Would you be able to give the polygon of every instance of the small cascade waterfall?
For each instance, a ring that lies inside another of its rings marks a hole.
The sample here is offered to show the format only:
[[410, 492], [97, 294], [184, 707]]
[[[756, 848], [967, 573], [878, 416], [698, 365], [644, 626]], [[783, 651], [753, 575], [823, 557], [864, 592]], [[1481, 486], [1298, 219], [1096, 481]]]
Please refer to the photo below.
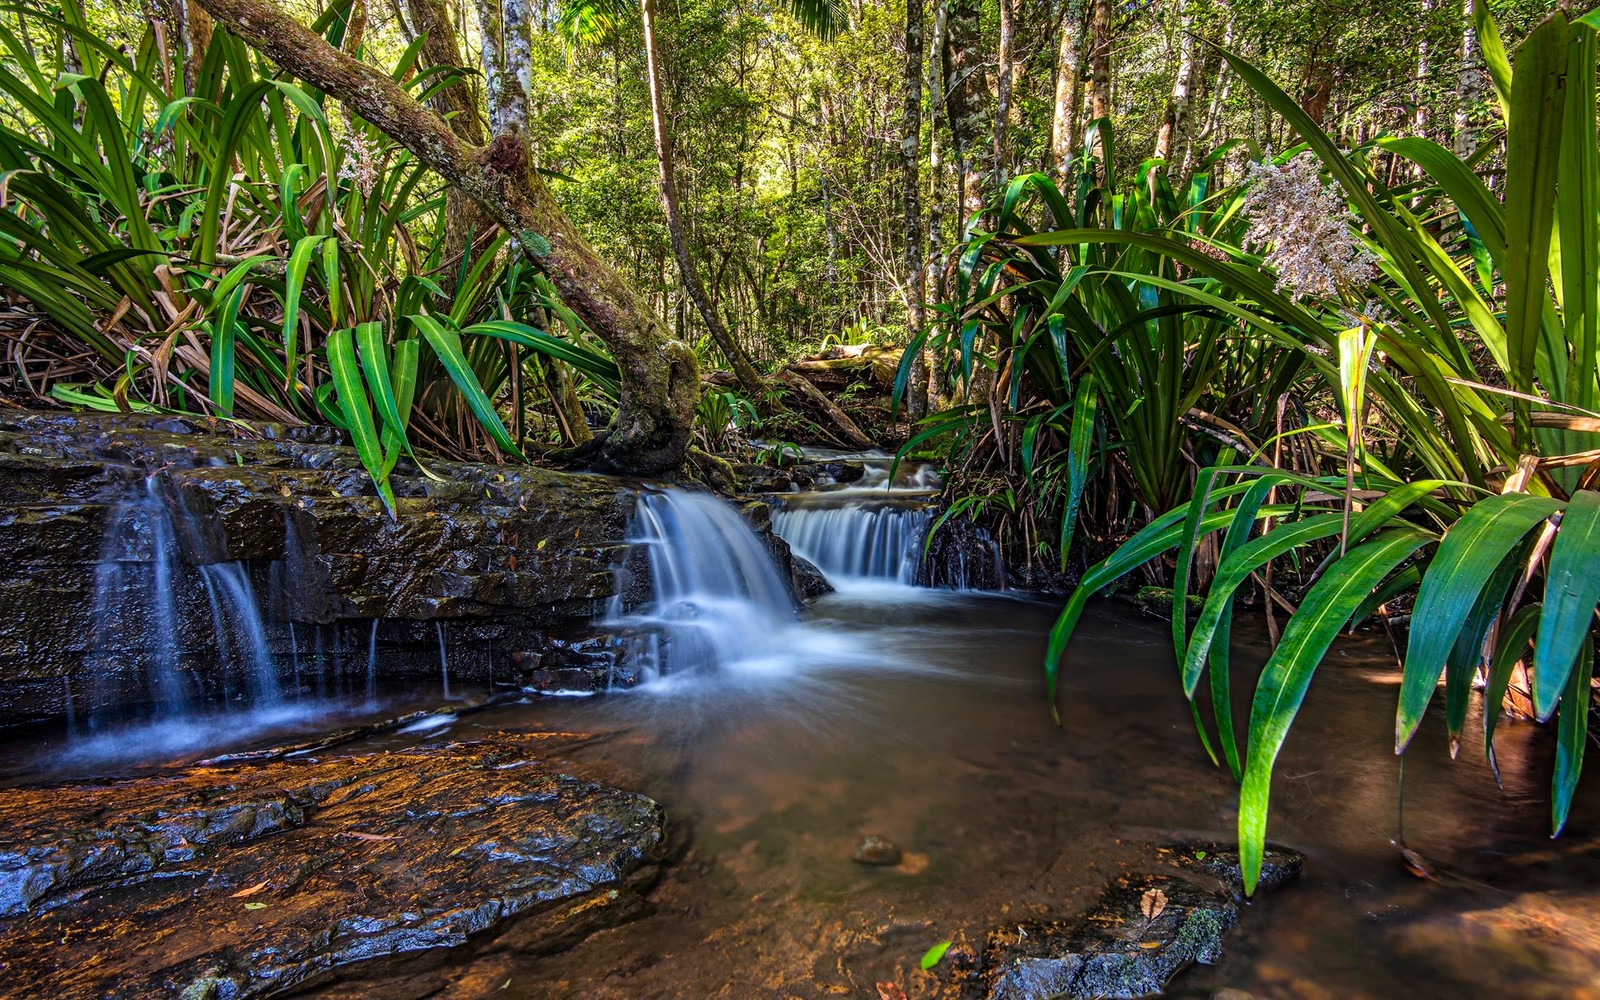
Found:
[[773, 512], [773, 530], [788, 542], [795, 552], [818, 567], [829, 579], [865, 579], [914, 585], [931, 516], [925, 508], [888, 505], [873, 507], [858, 503], [846, 506], [794, 505]]
[[368, 706], [375, 706], [377, 702], [378, 663], [377, 658], [377, 639], [380, 620], [376, 617], [372, 620], [368, 646], [368, 655], [366, 685], [366, 698]]
[[[88, 716], [91, 729], [101, 722], [104, 707], [128, 700], [129, 688], [139, 689], [158, 719], [181, 718], [212, 700], [263, 707], [279, 703], [283, 696], [253, 585], [242, 562], [217, 561], [191, 566], [179, 560], [185, 544], [202, 556], [216, 551], [207, 526], [188, 512], [157, 475], [144, 479], [139, 495], [114, 509], [96, 570], [93, 640], [87, 658], [95, 667], [95, 696]], [[185, 656], [213, 657], [220, 666], [220, 689], [209, 691], [185, 662]], [[184, 608], [209, 609], [210, 635], [186, 634], [180, 623], [206, 619], [182, 612]]]
[[114, 676], [121, 667], [137, 672], [154, 710], [161, 715], [184, 714], [199, 696], [198, 684], [179, 665], [175, 580], [178, 574], [177, 544], [173, 521], [155, 475], [145, 479], [139, 496], [116, 507], [109, 522], [96, 570], [92, 655], [97, 662], [93, 704], [115, 699]]
[[654, 595], [648, 606], [626, 615], [618, 602], [610, 616], [611, 624], [627, 630], [633, 638], [631, 654], [648, 673], [668, 674], [705, 668], [722, 668], [758, 659], [782, 647], [783, 633], [798, 622], [791, 587], [763, 542], [735, 509], [713, 496], [676, 490], [641, 494], [629, 539], [642, 549], [649, 566]]
[[814, 564], [835, 584], [859, 581], [913, 585], [918, 581], [923, 545], [931, 523], [929, 504], [940, 484], [931, 468], [910, 462], [895, 467], [892, 457], [873, 453], [853, 457], [863, 463], [863, 475], [855, 484], [785, 497], [785, 505], [773, 511], [773, 529], [796, 553]]
[[440, 665], [442, 685], [442, 698], [446, 701], [455, 700], [451, 692], [450, 683], [448, 655], [444, 629], [442, 621], [435, 621], [435, 627], [439, 650]]

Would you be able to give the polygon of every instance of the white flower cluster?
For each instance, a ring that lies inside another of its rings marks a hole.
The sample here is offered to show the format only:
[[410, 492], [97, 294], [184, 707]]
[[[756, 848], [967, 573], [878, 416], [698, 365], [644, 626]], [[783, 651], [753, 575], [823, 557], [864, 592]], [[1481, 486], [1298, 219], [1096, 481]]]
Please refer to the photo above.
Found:
[[1243, 207], [1251, 222], [1245, 242], [1268, 248], [1263, 261], [1276, 273], [1278, 285], [1292, 295], [1327, 298], [1363, 288], [1369, 281], [1376, 258], [1356, 237], [1352, 227], [1354, 220], [1337, 185], [1323, 182], [1317, 158], [1307, 151], [1280, 165], [1269, 162], [1250, 165], [1249, 186]]
[[351, 129], [346, 138], [345, 147], [346, 156], [338, 174], [340, 179], [349, 180], [366, 196], [370, 195], [377, 180], [380, 149], [377, 143], [368, 140], [363, 132]]

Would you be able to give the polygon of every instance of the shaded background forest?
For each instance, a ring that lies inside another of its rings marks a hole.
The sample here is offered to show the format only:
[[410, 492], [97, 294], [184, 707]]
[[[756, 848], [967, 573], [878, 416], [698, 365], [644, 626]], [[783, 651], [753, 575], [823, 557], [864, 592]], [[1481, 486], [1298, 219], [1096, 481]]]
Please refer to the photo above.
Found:
[[[1115, 156], [1124, 173], [1160, 156], [1174, 178], [1215, 168], [1217, 186], [1240, 177], [1245, 161], [1294, 143], [1282, 118], [1231, 75], [1211, 41], [1228, 47], [1273, 75], [1333, 135], [1352, 148], [1386, 133], [1424, 134], [1468, 154], [1494, 125], [1490, 90], [1469, 24], [1470, 3], [1418, 0], [1386, 5], [1295, 0], [1248, 5], [1192, 0], [1115, 4], [964, 0], [920, 4], [847, 2], [838, 7], [845, 30], [830, 40], [803, 31], [780, 2], [676, 0], [665, 5], [658, 28], [687, 239], [714, 305], [745, 349], [767, 365], [837, 342], [903, 342], [912, 301], [944, 295], [942, 256], [960, 240], [964, 220], [998, 193], [1001, 178], [1034, 169], [1060, 176], [1092, 120], [1109, 117], [1116, 130]], [[682, 291], [657, 188], [650, 103], [637, 17], [585, 5], [529, 0], [527, 14], [534, 72], [528, 82], [531, 144], [562, 205], [592, 241], [688, 340], [702, 339], [704, 324]], [[357, 4], [365, 60], [387, 68], [417, 33], [417, 13], [400, 0]], [[88, 19], [114, 44], [134, 45], [156, 10], [120, 3], [89, 8]], [[1509, 0], [1490, 4], [1508, 38], [1518, 37], [1555, 3]], [[451, 6], [467, 67], [483, 65], [476, 10], [463, 3]], [[285, 4], [305, 23], [322, 12], [310, 4]], [[920, 261], [926, 291], [908, 277], [908, 259]], [[908, 169], [914, 169], [916, 204], [906, 203]]]

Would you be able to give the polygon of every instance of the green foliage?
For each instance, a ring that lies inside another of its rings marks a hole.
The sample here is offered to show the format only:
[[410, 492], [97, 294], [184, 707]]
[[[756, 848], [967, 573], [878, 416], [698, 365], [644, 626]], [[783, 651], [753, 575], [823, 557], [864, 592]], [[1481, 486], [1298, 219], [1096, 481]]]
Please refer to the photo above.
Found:
[[[560, 363], [582, 374], [587, 392], [615, 399], [618, 370], [553, 292], [495, 235], [469, 263], [443, 260], [443, 199], [436, 177], [359, 118], [334, 115], [325, 95], [261, 73], [250, 50], [219, 28], [205, 57], [198, 97], [175, 96], [152, 34], [127, 54], [66, 20], [23, 9], [24, 29], [60, 33], [100, 68], [93, 75], [49, 70], [16, 32], [0, 31], [0, 101], [14, 111], [0, 126], [0, 283], [48, 319], [48, 334], [15, 345], [30, 387], [69, 404], [116, 410], [180, 410], [296, 423], [324, 418], [348, 431], [387, 506], [394, 507], [388, 477], [420, 426], [430, 446], [445, 453], [522, 455], [522, 444], [507, 431], [499, 410], [508, 405], [520, 427], [525, 399], [508, 396], [510, 385], [539, 384], [539, 366]], [[449, 79], [450, 70], [415, 71], [417, 44], [400, 54], [393, 75], [421, 98]], [[330, 11], [318, 28], [335, 33], [343, 22]], [[550, 330], [510, 320], [544, 316]]]
[[[1225, 751], [1234, 739], [1227, 717], [1227, 618], [1249, 574], [1287, 556], [1314, 571], [1257, 683], [1242, 768], [1228, 755], [1241, 787], [1239, 834], [1247, 887], [1253, 890], [1260, 865], [1273, 763], [1332, 637], [1399, 593], [1417, 587], [1396, 718], [1396, 751], [1405, 751], [1443, 677], [1446, 728], [1455, 753], [1475, 676], [1486, 678], [1485, 749], [1492, 766], [1494, 729], [1515, 668], [1532, 642], [1530, 698], [1540, 721], [1557, 716], [1557, 752], [1552, 784], [1552, 826], [1560, 833], [1578, 781], [1592, 702], [1593, 620], [1600, 594], [1600, 495], [1594, 491], [1595, 451], [1578, 449], [1600, 426], [1593, 413], [1600, 359], [1595, 331], [1595, 255], [1600, 246], [1600, 157], [1595, 148], [1596, 18], [1569, 21], [1559, 12], [1534, 29], [1509, 61], [1496, 44], [1484, 46], [1505, 109], [1507, 181], [1503, 203], [1474, 175], [1470, 164], [1423, 140], [1384, 140], [1380, 145], [1416, 162], [1427, 181], [1403, 198], [1373, 175], [1366, 152], [1347, 155], [1271, 81], [1243, 60], [1227, 56], [1256, 93], [1289, 121], [1341, 186], [1370, 235], [1380, 270], [1367, 288], [1342, 288], [1339, 301], [1300, 303], [1275, 297], [1258, 276], [1212, 270], [1240, 299], [1244, 320], [1264, 334], [1292, 328], [1321, 351], [1354, 300], [1377, 299], [1387, 314], [1343, 330], [1340, 374], [1318, 368], [1343, 413], [1346, 480], [1310, 479], [1263, 467], [1206, 469], [1189, 503], [1161, 516], [1086, 576], [1053, 630], [1046, 663], [1051, 689], [1077, 619], [1091, 593], [1163, 552], [1177, 551], [1177, 598], [1186, 595], [1187, 569], [1208, 533], [1226, 531], [1214, 579], [1191, 632], [1181, 599], [1174, 602], [1174, 642], [1186, 694], [1194, 700], [1208, 671], [1213, 679], [1212, 706]], [[1411, 482], [1387, 477], [1366, 450], [1368, 401], [1410, 450], [1386, 457], [1423, 473]], [[1260, 503], [1268, 489], [1299, 497], [1289, 510]], [[1485, 39], [1499, 36], [1481, 3], [1476, 16]], [[1382, 364], [1347, 363], [1374, 349]], [[1270, 527], [1250, 540], [1251, 527], [1271, 515]]]

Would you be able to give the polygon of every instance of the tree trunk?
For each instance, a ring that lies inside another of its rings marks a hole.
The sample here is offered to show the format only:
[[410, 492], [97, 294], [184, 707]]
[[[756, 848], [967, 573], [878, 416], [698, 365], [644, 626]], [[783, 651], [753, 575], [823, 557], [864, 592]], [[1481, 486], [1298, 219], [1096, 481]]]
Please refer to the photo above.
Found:
[[[904, 243], [903, 270], [907, 308], [908, 344], [921, 334], [925, 324], [925, 280], [924, 269], [927, 253], [920, 202], [920, 143], [922, 120], [922, 91], [924, 13], [922, 0], [907, 0], [905, 43], [902, 167]], [[927, 383], [923, 376], [926, 360], [919, 357], [909, 389], [907, 407], [911, 419], [918, 419], [927, 412]]]
[[993, 126], [993, 171], [996, 183], [1003, 186], [1011, 173], [1008, 139], [1013, 97], [1013, 67], [1015, 44], [1013, 0], [999, 0], [999, 37], [998, 41], [995, 112]]
[[178, 34], [182, 52], [183, 87], [188, 96], [209, 98], [215, 95], [202, 95], [197, 93], [200, 71], [212, 37], [212, 24], [210, 16], [195, 0], [173, 0], [172, 9], [179, 19]]
[[351, 0], [341, 46], [342, 50], [355, 58], [360, 58], [368, 21], [368, 10], [366, 0]]
[[1477, 148], [1477, 133], [1471, 117], [1473, 111], [1483, 97], [1483, 63], [1474, 20], [1474, 0], [1462, 0], [1463, 20], [1454, 122], [1454, 148], [1457, 155], [1463, 158], [1469, 157]]
[[[1089, 71], [1087, 93], [1091, 116], [1097, 121], [1109, 118], [1111, 114], [1111, 68], [1113, 44], [1113, 19], [1112, 0], [1092, 0], [1092, 41], [1088, 55]], [[1099, 155], [1104, 161], [1106, 148], [1103, 136], [1099, 136]], [[1105, 168], [1108, 172], [1110, 165], [1106, 164]]]
[[920, 200], [920, 171], [922, 112], [923, 0], [907, 0], [902, 124], [901, 169], [903, 200], [903, 231], [904, 235], [903, 268], [910, 331], [913, 337], [922, 328], [924, 298], [922, 269], [925, 255]]
[[983, 114], [988, 102], [979, 24], [980, 5], [977, 0], [951, 0], [944, 50], [945, 84], [945, 101], [954, 143], [956, 147], [963, 235], [967, 232], [974, 219], [984, 208], [984, 186], [979, 157], [979, 148], [984, 138]]
[[1054, 108], [1052, 120], [1050, 169], [1064, 180], [1077, 153], [1080, 134], [1083, 85], [1083, 42], [1087, 24], [1087, 9], [1075, 22], [1069, 5], [1064, 6], [1055, 70]]
[[944, 170], [941, 123], [947, 121], [946, 84], [943, 69], [943, 52], [947, 23], [947, 3], [943, 0], [933, 0], [934, 19], [932, 35], [927, 46], [926, 84], [929, 96], [929, 190], [930, 194], [927, 220], [928, 242], [931, 251], [927, 265], [927, 279], [923, 285], [934, 302], [940, 299], [938, 277], [942, 272], [939, 262], [944, 248], [942, 183]]
[[656, 16], [655, 0], [642, 0], [640, 7], [642, 19], [654, 139], [658, 163], [661, 198], [673, 249], [684, 288], [706, 325], [714, 342], [727, 359], [741, 387], [751, 394], [760, 394], [766, 386], [738, 343], [733, 340], [710, 302], [687, 243], [675, 181], [674, 156], [660, 68], [660, 54], [655, 31]]
[[609, 471], [647, 475], [677, 470], [684, 458], [699, 397], [699, 377], [692, 350], [671, 338], [622, 277], [593, 250], [556, 203], [540, 176], [531, 169], [525, 148], [517, 137], [499, 135], [484, 149], [463, 142], [438, 115], [423, 107], [386, 75], [335, 50], [268, 0], [201, 0], [212, 16], [289, 72], [343, 102], [476, 201], [525, 248], [532, 263], [550, 278], [563, 300], [607, 345], [622, 374], [619, 413], [595, 450], [596, 466]]
[[1191, 21], [1188, 0], [1177, 0], [1178, 37], [1179, 55], [1176, 74], [1157, 139], [1153, 156], [1158, 158], [1170, 165], [1186, 141], [1192, 102], [1192, 80], [1194, 72], [1194, 40], [1190, 31]]

